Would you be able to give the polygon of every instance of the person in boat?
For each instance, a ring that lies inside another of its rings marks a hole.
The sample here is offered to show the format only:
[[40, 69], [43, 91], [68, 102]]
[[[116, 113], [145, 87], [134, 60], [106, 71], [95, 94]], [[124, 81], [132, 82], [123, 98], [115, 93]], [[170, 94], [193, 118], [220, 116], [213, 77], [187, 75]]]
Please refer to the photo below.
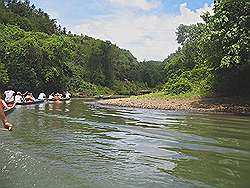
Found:
[[25, 101], [27, 102], [31, 102], [35, 101], [35, 99], [32, 93], [28, 93], [25, 97]]
[[48, 98], [48, 100], [53, 100], [54, 98], [54, 92], [50, 94]]
[[45, 100], [46, 98], [46, 94], [42, 92], [42, 93], [39, 94], [38, 99], [39, 100]]
[[16, 103], [20, 103], [24, 102], [24, 97], [22, 96], [24, 96], [19, 90], [15, 96], [15, 101]]
[[4, 100], [2, 100], [2, 97], [0, 93], [0, 118], [3, 124], [4, 128], [9, 130], [10, 132], [12, 129], [12, 124], [9, 123], [7, 118], [4, 112], [5, 107], [6, 109], [10, 109], [13, 107], [10, 107], [6, 104]]
[[67, 91], [63, 94], [65, 95], [65, 99], [70, 99], [71, 94]]
[[54, 97], [54, 100], [57, 101], [58, 101], [62, 99], [62, 94], [58, 93], [56, 93]]
[[10, 85], [7, 90], [4, 92], [5, 96], [5, 101], [8, 105], [12, 106], [15, 101], [14, 98], [15, 91], [13, 91], [13, 89]]

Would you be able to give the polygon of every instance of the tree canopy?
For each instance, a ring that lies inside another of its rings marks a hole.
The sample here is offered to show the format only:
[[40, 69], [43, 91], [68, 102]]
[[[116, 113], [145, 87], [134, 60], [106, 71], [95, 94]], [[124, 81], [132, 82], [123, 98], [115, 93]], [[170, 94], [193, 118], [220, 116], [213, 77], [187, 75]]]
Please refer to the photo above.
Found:
[[159, 72], [153, 70], [160, 65], [150, 65], [147, 63], [139, 63], [135, 57], [127, 50], [121, 49], [109, 41], [97, 40], [88, 36], [67, 34], [65, 28], [61, 30], [61, 26], [57, 26], [55, 19], [50, 19], [49, 15], [40, 9], [36, 9], [34, 5], [30, 5], [30, 1], [4, 0], [0, 0], [0, 61], [1, 85], [2, 91], [7, 85], [11, 85], [18, 90], [31, 90], [37, 93], [41, 91], [50, 92], [54, 90], [70, 90], [73, 92], [84, 92], [91, 93], [89, 88], [93, 89], [93, 94], [97, 94], [101, 92], [113, 92], [121, 94], [137, 94], [141, 88], [155, 87], [160, 82], [158, 78]]
[[248, 33], [249, 24], [248, 13], [250, 3], [245, 0], [240, 1], [228, 0], [218, 0], [214, 2], [213, 14], [205, 13], [202, 17], [205, 22], [191, 25], [180, 25], [177, 29], [177, 42], [181, 45], [177, 51], [169, 56], [162, 62], [149, 61], [140, 62], [127, 50], [121, 49], [109, 41], [104, 41], [81, 35], [75, 35], [58, 25], [55, 20], [50, 18], [48, 14], [37, 8], [28, 1], [8, 0], [0, 0], [0, 86], [2, 90], [9, 84], [20, 90], [31, 90], [37, 93], [41, 91], [50, 92], [56, 90], [69, 90], [73, 92], [81, 92], [94, 95], [104, 93], [133, 94], [138, 94], [139, 90], [156, 88], [161, 89], [167, 94], [173, 95], [186, 94], [205, 96], [210, 95], [250, 95], [249, 32]]
[[180, 25], [177, 30], [177, 40], [181, 45], [178, 51], [168, 57], [165, 61], [166, 65], [165, 68], [166, 82], [164, 88], [165, 91], [170, 94], [191, 93], [195, 95], [250, 95], [250, 86], [249, 88], [250, 78], [249, 51], [248, 18], [249, 2], [245, 1], [224, 0], [222, 1], [215, 1], [213, 14], [206, 13], [202, 16], [205, 22], [204, 24], [196, 24], [188, 26], [184, 25]]

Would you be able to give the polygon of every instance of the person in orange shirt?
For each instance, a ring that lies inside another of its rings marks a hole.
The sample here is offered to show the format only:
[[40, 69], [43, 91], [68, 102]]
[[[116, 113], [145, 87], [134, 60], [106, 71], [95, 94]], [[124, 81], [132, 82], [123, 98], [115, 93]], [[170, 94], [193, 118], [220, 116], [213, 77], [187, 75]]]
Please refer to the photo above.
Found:
[[62, 95], [58, 93], [56, 93], [54, 97], [55, 102], [56, 101], [60, 101], [62, 99]]
[[11, 109], [11, 107], [9, 107], [1, 97], [2, 97], [0, 93], [0, 118], [3, 124], [4, 128], [9, 130], [10, 132], [12, 129], [12, 124], [9, 123], [5, 114], [4, 111], [5, 107], [7, 109]]
[[35, 98], [34, 98], [32, 93], [28, 93], [25, 97], [25, 101], [27, 102], [31, 102], [35, 101]]

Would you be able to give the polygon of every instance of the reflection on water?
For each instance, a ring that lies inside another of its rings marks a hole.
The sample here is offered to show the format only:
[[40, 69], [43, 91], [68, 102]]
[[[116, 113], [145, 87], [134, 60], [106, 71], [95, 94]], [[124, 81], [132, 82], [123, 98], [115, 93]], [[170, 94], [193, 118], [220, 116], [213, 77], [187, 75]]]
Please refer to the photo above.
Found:
[[1, 151], [0, 160], [1, 175], [0, 180], [0, 185], [4, 187], [109, 187], [200, 187], [248, 187], [250, 170], [250, 117], [227, 114], [192, 113], [154, 110], [144, 109], [124, 108], [99, 106], [92, 102], [77, 99], [70, 101], [58, 102], [47, 102], [42, 104], [26, 106], [20, 106], [8, 117], [15, 126], [15, 131], [11, 133], [3, 130], [0, 134], [0, 147]]

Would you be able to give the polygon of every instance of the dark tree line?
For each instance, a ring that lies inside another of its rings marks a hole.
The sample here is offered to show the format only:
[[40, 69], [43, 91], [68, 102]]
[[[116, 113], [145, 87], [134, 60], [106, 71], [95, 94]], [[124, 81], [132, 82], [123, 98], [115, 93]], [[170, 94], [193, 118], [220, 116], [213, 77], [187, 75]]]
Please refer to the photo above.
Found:
[[204, 24], [197, 24], [188, 26], [180, 25], [177, 30], [177, 40], [181, 45], [181, 46], [176, 53], [170, 55], [165, 61], [166, 65], [165, 68], [166, 82], [164, 86], [165, 93], [174, 94], [188, 93], [194, 95], [245, 95], [250, 96], [250, 72], [249, 49], [249, 2], [244, 0], [239, 1], [231, 0], [214, 1], [214, 14], [212, 15], [206, 13], [202, 16], [205, 22]]
[[67, 33], [66, 29], [56, 24], [56, 20], [50, 18], [48, 14], [37, 8], [28, 1], [8, 0], [0, 0], [0, 86], [2, 91], [9, 84], [20, 90], [29, 90], [50, 92], [54, 90], [69, 90], [73, 92], [81, 92], [89, 94], [114, 93], [125, 94], [138, 94], [140, 90], [156, 88], [162, 88], [165, 93], [175, 95], [184, 94], [205, 96], [210, 95], [249, 95], [250, 91], [249, 34], [248, 30], [249, 26], [249, 2], [229, 0], [215, 1], [214, 14], [206, 13], [202, 16], [205, 22], [188, 26], [180, 25], [177, 30], [177, 40], [181, 47], [163, 62], [140, 62], [127, 50], [121, 49], [110, 42], [99, 40], [86, 36]]
[[143, 89], [156, 87], [161, 81], [158, 79], [159, 71], [156, 70], [160, 63], [139, 63], [133, 55], [127, 50], [121, 49], [114, 45], [108, 41], [97, 40], [88, 36], [68, 34], [65, 28], [61, 28], [61, 26], [56, 24], [56, 20], [50, 18], [48, 14], [37, 8], [28, 1], [6, 0], [0, 0], [0, 85], [2, 91], [9, 85], [12, 85], [15, 89], [24, 91], [29, 90], [36, 92], [44, 91], [48, 93], [55, 90], [69, 90], [72, 92], [85, 92], [88, 94], [108, 93], [131, 94], [138, 94], [139, 90]]

